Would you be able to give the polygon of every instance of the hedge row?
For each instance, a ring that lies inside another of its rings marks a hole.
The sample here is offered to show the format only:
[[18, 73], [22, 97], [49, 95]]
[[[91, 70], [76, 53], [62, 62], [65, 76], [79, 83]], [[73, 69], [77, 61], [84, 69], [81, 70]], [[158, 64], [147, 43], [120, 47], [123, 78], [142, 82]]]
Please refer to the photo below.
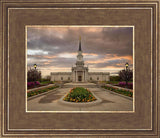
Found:
[[43, 93], [56, 88], [60, 86], [53, 86], [51, 87], [44, 88], [37, 90], [35, 90], [27, 92], [27, 97], [29, 97], [40, 94], [41, 93]]

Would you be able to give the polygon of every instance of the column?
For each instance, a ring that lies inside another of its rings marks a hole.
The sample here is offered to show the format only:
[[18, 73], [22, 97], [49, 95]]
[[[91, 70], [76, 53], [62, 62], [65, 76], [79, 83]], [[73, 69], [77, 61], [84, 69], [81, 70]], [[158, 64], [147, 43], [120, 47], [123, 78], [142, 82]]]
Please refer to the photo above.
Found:
[[86, 80], [88, 83], [88, 71], [86, 69]]
[[76, 83], [77, 81], [77, 70], [76, 72]]
[[82, 71], [82, 82], [84, 82], [84, 71]]

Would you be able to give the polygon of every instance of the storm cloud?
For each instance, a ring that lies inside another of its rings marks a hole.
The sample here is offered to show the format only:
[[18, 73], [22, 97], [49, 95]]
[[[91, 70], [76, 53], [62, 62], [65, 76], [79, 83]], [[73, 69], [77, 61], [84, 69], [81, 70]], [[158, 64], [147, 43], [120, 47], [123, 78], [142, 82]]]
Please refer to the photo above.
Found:
[[37, 63], [37, 68], [42, 71], [42, 76], [48, 75], [52, 72], [59, 71], [71, 71], [71, 67], [75, 65], [79, 41], [79, 36], [81, 36], [81, 41], [83, 54], [85, 63], [89, 66], [89, 71], [109, 71], [112, 73], [117, 71], [123, 69], [126, 62], [129, 62], [131, 69], [133, 65], [133, 28], [131, 27], [90, 27], [67, 27], [41, 26], [37, 27], [31, 26], [33, 27], [27, 27], [27, 64], [29, 68], [33, 66], [33, 64]]

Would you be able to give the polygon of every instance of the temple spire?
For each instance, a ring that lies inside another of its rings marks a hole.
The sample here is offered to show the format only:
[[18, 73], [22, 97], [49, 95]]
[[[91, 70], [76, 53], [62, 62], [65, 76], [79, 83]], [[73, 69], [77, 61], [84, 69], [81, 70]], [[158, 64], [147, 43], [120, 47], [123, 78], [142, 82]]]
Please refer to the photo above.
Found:
[[81, 49], [81, 36], [79, 36], [79, 51], [83, 51]]

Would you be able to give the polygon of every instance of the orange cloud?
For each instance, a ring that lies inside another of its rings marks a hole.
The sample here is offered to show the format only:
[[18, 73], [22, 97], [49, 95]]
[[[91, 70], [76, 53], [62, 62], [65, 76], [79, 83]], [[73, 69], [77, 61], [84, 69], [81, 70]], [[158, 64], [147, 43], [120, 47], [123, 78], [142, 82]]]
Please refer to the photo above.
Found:
[[124, 59], [128, 61], [129, 60], [131, 64], [133, 64], [133, 60], [132, 56], [119, 56], [115, 55], [107, 54], [105, 58], [97, 60], [92, 61], [94, 60], [87, 60], [86, 63], [92, 63], [93, 64], [102, 63], [114, 60]]
[[47, 62], [43, 64], [45, 64], [46, 65], [51, 64]]
[[86, 29], [84, 27], [84, 32], [101, 32], [103, 28], [97, 27], [92, 27], [94, 28], [91, 27]]
[[58, 56], [41, 56], [48, 59], [56, 58]]
[[83, 53], [84, 56], [89, 55], [94, 56], [98, 56], [98, 54], [92, 53]]

